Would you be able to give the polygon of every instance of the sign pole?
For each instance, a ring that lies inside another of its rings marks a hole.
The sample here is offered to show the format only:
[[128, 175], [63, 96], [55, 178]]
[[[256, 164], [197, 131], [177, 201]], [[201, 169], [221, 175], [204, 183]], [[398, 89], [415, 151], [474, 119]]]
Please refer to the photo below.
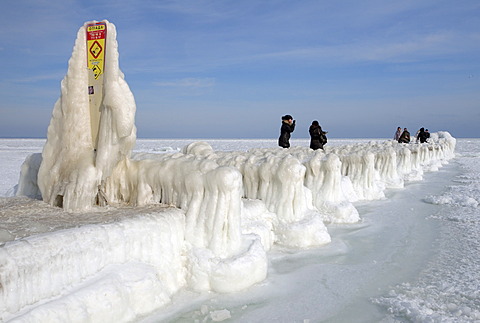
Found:
[[101, 106], [103, 98], [103, 87], [105, 60], [107, 26], [105, 22], [99, 22], [86, 25], [87, 55], [88, 81], [89, 107], [90, 111], [92, 145], [94, 150], [96, 150], [98, 145], [98, 136], [101, 113]]

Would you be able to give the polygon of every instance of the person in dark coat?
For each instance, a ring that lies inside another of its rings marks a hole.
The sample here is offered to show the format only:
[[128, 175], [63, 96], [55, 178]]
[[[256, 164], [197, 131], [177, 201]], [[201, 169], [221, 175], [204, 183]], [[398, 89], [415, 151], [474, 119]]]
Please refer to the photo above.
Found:
[[406, 129], [408, 128], [404, 128], [404, 130], [401, 135], [398, 141], [400, 143], [409, 143], [410, 141], [410, 134], [408, 130]]
[[324, 144], [328, 143], [327, 142], [326, 132], [324, 132], [318, 122], [317, 120], [313, 121], [309, 129], [309, 133], [311, 138], [310, 144], [310, 148], [314, 150], [321, 149], [323, 149]]
[[425, 131], [423, 127], [421, 128], [420, 129], [417, 137], [420, 142], [420, 143], [424, 143], [426, 142], [428, 137], [429, 137], [429, 134], [426, 132]]
[[283, 147], [284, 148], [289, 148], [290, 146], [289, 140], [291, 136], [291, 132], [293, 132], [295, 128], [295, 121], [291, 115], [284, 115], [286, 116], [282, 116], [282, 120], [281, 133], [278, 142], [279, 146]]

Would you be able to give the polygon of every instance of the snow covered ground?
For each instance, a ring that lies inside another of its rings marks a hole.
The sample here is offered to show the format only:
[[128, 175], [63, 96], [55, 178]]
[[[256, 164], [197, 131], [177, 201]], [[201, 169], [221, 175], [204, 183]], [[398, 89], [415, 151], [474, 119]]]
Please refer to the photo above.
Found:
[[[17, 286], [21, 291], [17, 294], [43, 292], [44, 318], [49, 317], [48, 311], [58, 311], [72, 303], [72, 297], [95, 296], [91, 301], [102, 304], [100, 311], [106, 321], [125, 320], [148, 322], [204, 322], [221, 321], [252, 322], [473, 322], [480, 320], [480, 278], [478, 257], [480, 233], [479, 209], [480, 197], [480, 139], [457, 139], [456, 157], [437, 171], [424, 173], [422, 181], [406, 181], [405, 187], [385, 190], [385, 198], [354, 202], [362, 221], [352, 224], [327, 224], [332, 242], [323, 246], [304, 249], [275, 246], [268, 252], [267, 278], [245, 290], [227, 293], [186, 289], [175, 290], [175, 286], [159, 286], [155, 274], [173, 281], [179, 277], [171, 277], [171, 267], [155, 273], [143, 263], [156, 263], [159, 251], [166, 252], [161, 257], [175, 259], [176, 248], [174, 233], [168, 233], [164, 228], [181, 224], [182, 211], [165, 206], [152, 206], [97, 209], [83, 214], [68, 213], [37, 200], [13, 196], [13, 188], [18, 182], [20, 166], [28, 155], [41, 152], [45, 139], [0, 139], [0, 197], [0, 232], [0, 265], [5, 266], [2, 250], [6, 241], [28, 238], [26, 244], [48, 246], [48, 241], [64, 241], [64, 248], [51, 247], [52, 252], [72, 247], [79, 250], [77, 258], [72, 260], [76, 272], [53, 280], [45, 273], [37, 274], [35, 287], [27, 284]], [[138, 154], [164, 154], [179, 151], [194, 140], [137, 140], [134, 152]], [[252, 148], [276, 148], [276, 140], [206, 140], [215, 151], [245, 151]], [[129, 257], [137, 258], [139, 263], [130, 261], [121, 268], [111, 266], [92, 279], [88, 271], [97, 268], [107, 258]], [[125, 228], [134, 227], [138, 230], [154, 226], [161, 235], [144, 241], [129, 241]], [[49, 286], [67, 282], [76, 275], [85, 279], [71, 283], [77, 291], [69, 296], [48, 295]], [[89, 258], [89, 250], [100, 243], [106, 246], [115, 241], [122, 242], [122, 255], [113, 249], [99, 258]], [[369, 143], [372, 139], [330, 139], [328, 147]], [[65, 312], [65, 320], [82, 321], [89, 317], [84, 307]], [[26, 306], [14, 315], [2, 314], [3, 319], [12, 319], [34, 308]], [[128, 302], [134, 296], [158, 307], [154, 312], [143, 302]], [[148, 247], [158, 240], [167, 247], [161, 251]], [[308, 140], [292, 140], [292, 146], [308, 147]], [[168, 213], [169, 217], [159, 221], [154, 214]], [[15, 299], [8, 299], [10, 309], [15, 307]], [[98, 298], [100, 289], [109, 297]], [[170, 241], [163, 241], [165, 234], [171, 234]], [[102, 239], [107, 231], [109, 242]], [[251, 274], [240, 271], [240, 276]]]

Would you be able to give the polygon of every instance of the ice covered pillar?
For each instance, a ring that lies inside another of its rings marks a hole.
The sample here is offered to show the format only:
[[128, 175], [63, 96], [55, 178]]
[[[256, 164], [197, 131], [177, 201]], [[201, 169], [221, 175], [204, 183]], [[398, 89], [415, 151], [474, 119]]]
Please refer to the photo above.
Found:
[[134, 98], [119, 67], [115, 25], [105, 20], [100, 23], [95, 21], [87, 22], [79, 29], [72, 55], [69, 61], [67, 74], [61, 83], [61, 94], [54, 107], [47, 135], [47, 140], [42, 153], [42, 161], [38, 175], [38, 185], [44, 201], [52, 205], [60, 206], [69, 211], [78, 211], [87, 210], [101, 201], [100, 186], [103, 180], [109, 176], [113, 168], [122, 160], [129, 157], [136, 138], [134, 119], [136, 108]]

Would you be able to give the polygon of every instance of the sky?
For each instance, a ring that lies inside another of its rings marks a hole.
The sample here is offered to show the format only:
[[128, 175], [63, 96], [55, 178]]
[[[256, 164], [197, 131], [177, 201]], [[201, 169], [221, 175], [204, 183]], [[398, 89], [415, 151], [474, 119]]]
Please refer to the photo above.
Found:
[[298, 122], [292, 138], [307, 138], [310, 123], [317, 119], [331, 138], [392, 138], [397, 126], [408, 128], [413, 134], [422, 126], [434, 131], [448, 131], [455, 137], [480, 137], [480, 2], [476, 0], [455, 1], [431, 0], [380, 1], [266, 0], [194, 0], [190, 1], [134, 0], [17, 0], [0, 3], [0, 137], [46, 137], [53, 107], [60, 95], [60, 83], [66, 73], [78, 30], [87, 21], [106, 19], [116, 26], [120, 57], [120, 67], [135, 97], [137, 138], [278, 138], [282, 115], [291, 114]]

